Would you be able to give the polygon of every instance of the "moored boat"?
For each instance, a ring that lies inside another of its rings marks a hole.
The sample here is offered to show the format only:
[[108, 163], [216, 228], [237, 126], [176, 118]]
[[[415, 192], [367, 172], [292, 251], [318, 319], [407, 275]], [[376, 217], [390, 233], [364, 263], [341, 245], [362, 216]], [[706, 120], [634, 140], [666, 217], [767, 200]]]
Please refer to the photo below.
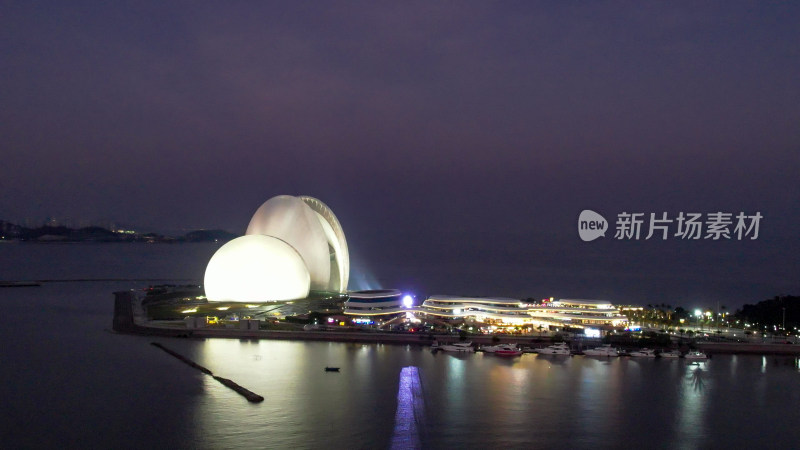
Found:
[[493, 353], [504, 346], [506, 344], [500, 344], [496, 345], [480, 346], [480, 350], [486, 353]]
[[449, 352], [473, 352], [475, 351], [470, 341], [463, 342], [458, 342], [450, 344], [442, 344], [438, 346], [438, 350]]
[[509, 344], [502, 344], [497, 346], [492, 353], [498, 356], [520, 356], [523, 352], [517, 346]]
[[651, 349], [643, 348], [642, 349], [628, 353], [632, 357], [640, 357], [655, 358], [656, 356], [655, 351]]
[[602, 356], [615, 357], [619, 356], [619, 350], [609, 344], [591, 349], [583, 350], [584, 355], [589, 356]]
[[700, 351], [691, 351], [684, 355], [684, 358], [690, 360], [704, 360], [708, 359], [708, 356], [704, 353]]
[[535, 352], [539, 354], [550, 355], [570, 355], [571, 353], [569, 346], [565, 343], [562, 342], [545, 347], [536, 349]]

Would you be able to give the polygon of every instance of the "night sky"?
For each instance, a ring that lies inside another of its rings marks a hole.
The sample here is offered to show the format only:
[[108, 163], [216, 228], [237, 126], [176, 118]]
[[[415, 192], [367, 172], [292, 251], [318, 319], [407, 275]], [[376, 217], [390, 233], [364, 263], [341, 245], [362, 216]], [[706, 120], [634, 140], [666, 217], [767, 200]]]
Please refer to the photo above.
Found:
[[[312, 195], [327, 203], [339, 217], [349, 242], [353, 264], [350, 287], [397, 287], [427, 294], [602, 298], [622, 303], [733, 307], [783, 294], [800, 294], [800, 2], [159, 2], [30, 2], [3, 2], [0, 18], [0, 149], [0, 219], [18, 222], [52, 217], [82, 221], [105, 219], [152, 232], [218, 227], [242, 234], [257, 206], [276, 194]], [[678, 216], [678, 212], [763, 214], [757, 240], [644, 240], [614, 240], [616, 215], [625, 212]], [[612, 229], [604, 238], [585, 243], [578, 238], [577, 217], [586, 208], [603, 214]]]

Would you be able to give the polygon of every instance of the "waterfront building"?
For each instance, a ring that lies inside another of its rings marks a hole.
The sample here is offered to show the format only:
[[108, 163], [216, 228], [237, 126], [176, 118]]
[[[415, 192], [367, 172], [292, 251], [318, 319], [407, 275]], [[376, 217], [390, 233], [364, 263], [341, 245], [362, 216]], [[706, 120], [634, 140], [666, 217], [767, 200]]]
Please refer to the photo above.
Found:
[[204, 281], [207, 298], [212, 301], [228, 301], [250, 303], [269, 302], [302, 299], [308, 297], [310, 291], [345, 293], [349, 279], [349, 256], [346, 240], [340, 223], [331, 210], [320, 200], [306, 196], [279, 195], [270, 199], [257, 209], [248, 226], [246, 235], [228, 242], [213, 255], [207, 266]]
[[470, 297], [441, 295], [433, 295], [424, 301], [418, 310], [421, 315], [430, 317], [465, 320], [482, 323], [525, 324], [530, 322], [530, 317], [520, 300], [508, 298]]
[[597, 300], [575, 300], [571, 299], [547, 300], [540, 303], [526, 303], [516, 299], [506, 298], [476, 297], [434, 295], [429, 297], [415, 310], [421, 317], [456, 322], [461, 322], [480, 327], [487, 327], [492, 330], [507, 328], [521, 328], [528, 331], [548, 329], [579, 328], [606, 328], [623, 326], [628, 319], [620, 314], [619, 310], [607, 301]]
[[549, 325], [574, 327], [583, 328], [588, 326], [595, 327], [621, 327], [627, 322], [627, 317], [621, 314], [619, 309], [607, 301], [601, 300], [573, 299], [561, 299], [554, 301], [545, 301], [541, 303], [526, 305], [528, 312], [535, 321]]
[[394, 289], [382, 289], [380, 290], [366, 290], [350, 292], [348, 300], [344, 304], [344, 314], [351, 316], [366, 317], [372, 317], [381, 316], [382, 319], [389, 319], [413, 309], [413, 306], [407, 308], [403, 301], [403, 295], [401, 291]]

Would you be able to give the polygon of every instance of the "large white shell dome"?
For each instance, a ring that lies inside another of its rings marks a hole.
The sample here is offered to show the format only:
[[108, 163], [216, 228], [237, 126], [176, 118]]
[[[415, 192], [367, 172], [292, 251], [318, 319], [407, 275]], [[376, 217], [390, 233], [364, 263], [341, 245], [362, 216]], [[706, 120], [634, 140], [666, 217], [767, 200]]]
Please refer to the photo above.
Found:
[[297, 197], [285, 195], [280, 195], [270, 199], [260, 206], [253, 216], [247, 228], [247, 235], [261, 234], [277, 237], [295, 248], [305, 262], [311, 278], [311, 289], [316, 290], [342, 292], [346, 290], [349, 277], [349, 258], [347, 246], [341, 226], [332, 211], [320, 200], [306, 196]]
[[321, 201], [313, 197], [281, 195], [269, 199], [257, 209], [248, 226], [245, 236], [236, 239], [221, 247], [210, 260], [206, 270], [205, 281], [206, 297], [213, 301], [262, 302], [266, 301], [289, 300], [307, 297], [310, 289], [322, 291], [345, 292], [349, 279], [349, 257], [347, 244], [339, 221], [330, 209]]
[[280, 195], [272, 198], [260, 206], [253, 216], [246, 231], [246, 235], [266, 235], [276, 237], [286, 242], [296, 250], [304, 260], [311, 278], [311, 288], [317, 290], [326, 290], [330, 277], [330, 255], [325, 234], [316, 215], [300, 198], [286, 195]]
[[298, 253], [288, 244], [275, 237], [260, 235], [247, 235], [235, 239], [222, 246], [212, 257], [207, 266], [204, 280], [206, 297], [213, 301], [259, 302], [289, 300], [308, 297], [310, 278], [304, 262]]

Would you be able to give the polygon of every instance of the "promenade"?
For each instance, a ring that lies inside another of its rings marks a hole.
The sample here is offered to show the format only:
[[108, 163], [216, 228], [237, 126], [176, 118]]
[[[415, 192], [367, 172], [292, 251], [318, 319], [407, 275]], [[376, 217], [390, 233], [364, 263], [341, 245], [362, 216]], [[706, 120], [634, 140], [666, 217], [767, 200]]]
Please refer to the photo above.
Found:
[[[152, 324], [145, 320], [144, 314], [132, 291], [115, 292], [115, 308], [113, 324], [114, 331], [122, 333], [153, 336], [192, 338], [262, 339], [295, 340], [412, 345], [428, 346], [434, 341], [441, 343], [448, 343], [460, 341], [459, 334], [441, 334], [397, 332], [349, 331], [324, 331], [248, 330], [233, 328], [198, 328], [192, 329]], [[800, 355], [800, 345], [792, 344], [705, 342], [697, 341], [693, 344], [699, 349], [710, 354], [719, 353], [785, 355]], [[551, 340], [535, 335], [502, 335], [501, 340], [506, 343], [537, 347], [546, 345]], [[489, 345], [495, 343], [492, 335], [469, 335], [468, 340], [477, 345]], [[591, 347], [599, 345], [599, 341], [582, 341], [582, 345]]]

